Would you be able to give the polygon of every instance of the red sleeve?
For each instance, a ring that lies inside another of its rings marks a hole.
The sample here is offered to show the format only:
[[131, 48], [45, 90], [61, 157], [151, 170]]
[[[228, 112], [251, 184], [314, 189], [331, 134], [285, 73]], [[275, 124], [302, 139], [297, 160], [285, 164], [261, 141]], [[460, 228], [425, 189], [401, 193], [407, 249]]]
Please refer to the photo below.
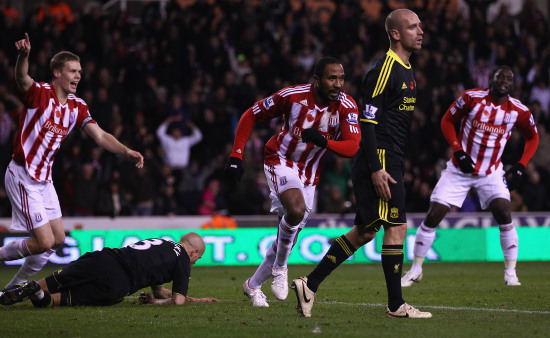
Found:
[[455, 122], [449, 110], [447, 110], [443, 117], [441, 121], [441, 129], [444, 136], [447, 141], [452, 147], [454, 152], [462, 149], [460, 144], [456, 135]]
[[463, 149], [457, 137], [455, 126], [462, 118], [467, 112], [469, 108], [470, 97], [464, 92], [458, 97], [448, 109], [444, 115], [441, 121], [441, 129], [444, 136], [447, 141], [452, 148], [454, 152]]
[[539, 137], [535, 122], [533, 116], [528, 110], [526, 113], [520, 115], [520, 116], [516, 122], [515, 125], [522, 134], [526, 139], [526, 141], [523, 154], [519, 162], [525, 167], [527, 167], [527, 164], [535, 153], [538, 147], [539, 141]]
[[247, 141], [254, 126], [255, 118], [251, 107], [241, 116], [236, 131], [234, 144], [232, 152], [230, 156], [235, 157], [242, 159], [242, 156], [246, 142]]
[[327, 148], [333, 151], [337, 154], [344, 157], [353, 157], [358, 150], [361, 137], [360, 129], [358, 123], [358, 113], [355, 103], [354, 106], [354, 110], [348, 110], [345, 114], [341, 115], [340, 129], [341, 137], [337, 140], [328, 140], [327, 144]]

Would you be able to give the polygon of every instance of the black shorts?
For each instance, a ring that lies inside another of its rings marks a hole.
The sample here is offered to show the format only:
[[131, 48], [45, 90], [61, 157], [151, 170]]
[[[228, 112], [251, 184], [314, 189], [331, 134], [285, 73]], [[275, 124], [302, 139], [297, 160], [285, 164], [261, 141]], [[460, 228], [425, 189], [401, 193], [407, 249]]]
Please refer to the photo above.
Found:
[[368, 164], [363, 151], [358, 151], [352, 162], [352, 179], [353, 187], [356, 199], [357, 209], [354, 224], [360, 228], [372, 229], [377, 231], [383, 226], [401, 225], [406, 223], [405, 200], [405, 191], [403, 179], [403, 161], [402, 156], [382, 149], [378, 149], [379, 158], [384, 170], [398, 183], [395, 184], [389, 183], [391, 198], [389, 201], [384, 201], [377, 196], [371, 177], [372, 172]]
[[72, 306], [91, 305], [102, 306], [115, 304], [120, 302], [130, 291], [131, 282], [124, 269], [113, 256], [97, 251], [84, 254], [82, 257], [50, 275], [45, 280], [50, 293], [61, 292], [61, 302], [63, 306]]

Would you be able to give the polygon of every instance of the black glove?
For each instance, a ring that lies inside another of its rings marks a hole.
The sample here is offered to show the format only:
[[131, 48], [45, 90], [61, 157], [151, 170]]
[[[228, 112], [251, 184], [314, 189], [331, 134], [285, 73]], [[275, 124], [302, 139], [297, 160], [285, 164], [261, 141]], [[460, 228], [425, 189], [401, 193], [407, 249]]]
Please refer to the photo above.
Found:
[[510, 191], [516, 189], [521, 186], [525, 178], [524, 174], [525, 172], [525, 168], [522, 164], [518, 163], [516, 163], [505, 173], [505, 177], [507, 182], [508, 187]]
[[230, 157], [227, 162], [224, 169], [224, 175], [227, 180], [233, 185], [240, 181], [244, 173], [244, 170], [242, 166], [242, 160], [236, 157]]
[[307, 143], [311, 142], [315, 144], [316, 146], [321, 147], [326, 147], [328, 143], [327, 139], [322, 136], [317, 129], [313, 128], [304, 129], [301, 133], [302, 138], [302, 142]]
[[470, 173], [474, 172], [475, 168], [475, 164], [471, 158], [467, 153], [462, 150], [459, 150], [454, 153], [454, 157], [458, 162], [459, 167], [462, 172], [466, 173]]

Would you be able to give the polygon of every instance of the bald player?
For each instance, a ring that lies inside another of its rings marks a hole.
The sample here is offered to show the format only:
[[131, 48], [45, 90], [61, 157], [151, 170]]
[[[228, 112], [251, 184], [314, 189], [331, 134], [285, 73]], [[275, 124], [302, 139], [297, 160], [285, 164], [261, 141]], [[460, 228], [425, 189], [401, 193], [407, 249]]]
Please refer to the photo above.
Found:
[[403, 180], [403, 162], [408, 134], [416, 100], [416, 84], [413, 70], [409, 62], [412, 52], [421, 49], [423, 34], [418, 16], [412, 11], [405, 9], [399, 9], [390, 13], [386, 19], [385, 26], [390, 42], [390, 49], [368, 72], [363, 81], [363, 90], [362, 113], [360, 117], [362, 140], [360, 148], [352, 162], [352, 180], [357, 203], [357, 210], [353, 228], [347, 233], [337, 238], [319, 264], [308, 276], [295, 279], [292, 285], [296, 293], [298, 304], [297, 309], [304, 317], [310, 317], [315, 295], [320, 284], [327, 276], [358, 249], [373, 239], [380, 228], [384, 227], [384, 233], [381, 259], [385, 277], [388, 294], [387, 316], [407, 318], [431, 318], [431, 313], [421, 311], [409, 305], [403, 300], [401, 290], [401, 275], [403, 260], [403, 243], [406, 235], [405, 192]]
[[183, 235], [178, 243], [158, 238], [145, 239], [130, 246], [118, 249], [105, 248], [101, 251], [89, 252], [70, 264], [38, 282], [32, 281], [1, 291], [0, 304], [11, 305], [29, 298], [35, 307], [72, 306], [106, 306], [116, 304], [122, 301], [124, 297], [150, 285], [155, 293], [161, 294], [165, 283], [172, 281], [172, 289], [170, 297], [158, 299], [148, 294], [141, 294], [140, 303], [161, 304], [183, 304], [187, 301], [204, 302], [218, 301], [213, 298], [197, 298], [187, 297], [191, 266], [202, 257], [205, 250], [205, 243], [199, 234], [192, 232]]

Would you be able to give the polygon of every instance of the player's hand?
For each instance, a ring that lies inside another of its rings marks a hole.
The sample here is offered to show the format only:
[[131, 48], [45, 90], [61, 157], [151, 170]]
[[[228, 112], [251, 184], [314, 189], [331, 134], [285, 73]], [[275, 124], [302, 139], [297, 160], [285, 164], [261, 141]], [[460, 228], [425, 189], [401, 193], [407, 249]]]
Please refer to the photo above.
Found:
[[371, 174], [371, 178], [376, 192], [381, 199], [388, 202], [391, 198], [391, 193], [389, 183], [396, 184], [397, 182], [383, 169], [378, 171]]
[[310, 128], [306, 129], [301, 132], [302, 142], [306, 143], [310, 143], [309, 142], [313, 143], [317, 146], [322, 148], [326, 147], [328, 143], [327, 139], [322, 136], [317, 129], [313, 128]]
[[135, 166], [140, 169], [143, 168], [144, 163], [144, 159], [141, 153], [138, 152], [133, 150], [128, 150], [126, 154], [126, 156], [132, 160], [136, 163]]
[[244, 173], [244, 170], [242, 164], [242, 160], [236, 157], [230, 157], [227, 162], [224, 169], [224, 177], [233, 185], [240, 181]]
[[509, 190], [511, 191], [520, 187], [523, 182], [525, 178], [525, 167], [520, 163], [515, 163], [505, 174], [505, 176]]
[[471, 173], [475, 171], [475, 164], [470, 156], [463, 150], [458, 150], [453, 155], [458, 162], [460, 170], [465, 173]]
[[25, 39], [22, 39], [16, 42], [15, 43], [16, 48], [20, 56], [21, 56], [25, 57], [29, 55], [31, 48], [30, 40], [28, 35], [29, 34], [25, 33]]
[[154, 299], [152, 295], [150, 293], [146, 292], [141, 292], [138, 299], [139, 299], [139, 304], [152, 304]]

